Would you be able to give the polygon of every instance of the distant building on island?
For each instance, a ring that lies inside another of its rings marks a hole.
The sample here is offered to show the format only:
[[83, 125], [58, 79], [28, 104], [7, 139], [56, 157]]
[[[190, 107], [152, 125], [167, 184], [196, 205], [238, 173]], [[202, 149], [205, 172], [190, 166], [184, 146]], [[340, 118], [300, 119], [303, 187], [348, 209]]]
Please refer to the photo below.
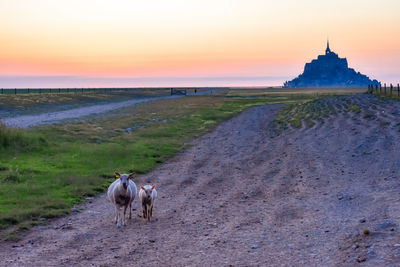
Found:
[[366, 87], [369, 85], [381, 85], [377, 80], [372, 80], [367, 76], [348, 67], [348, 63], [346, 58], [340, 58], [337, 54], [330, 50], [329, 43], [328, 40], [325, 55], [319, 55], [317, 59], [312, 60], [310, 63], [305, 64], [304, 72], [294, 79], [284, 83], [284, 87], [298, 87], [302, 88], [311, 87]]

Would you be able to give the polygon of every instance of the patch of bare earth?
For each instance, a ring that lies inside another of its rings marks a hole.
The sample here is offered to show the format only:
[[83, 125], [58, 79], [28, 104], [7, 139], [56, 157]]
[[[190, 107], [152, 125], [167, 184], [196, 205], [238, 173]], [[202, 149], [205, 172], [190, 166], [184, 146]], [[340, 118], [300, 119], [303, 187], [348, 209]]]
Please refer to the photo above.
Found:
[[[277, 136], [268, 129], [281, 105], [255, 107], [220, 125], [213, 132], [194, 141], [192, 147], [150, 173], [136, 178], [136, 184], [155, 183], [159, 194], [155, 207], [153, 221], [148, 222], [139, 217], [140, 209], [137, 199], [134, 205], [134, 217], [127, 226], [119, 229], [112, 223], [113, 209], [103, 194], [83, 205], [84, 209], [29, 231], [19, 243], [0, 243], [0, 263], [7, 266], [114, 266], [118, 264], [154, 266], [351, 266], [400, 266], [400, 237], [399, 233], [400, 215], [400, 137], [400, 102], [382, 100], [367, 95], [347, 96], [361, 108], [361, 113], [343, 112], [315, 124], [312, 128], [290, 129]], [[339, 100], [332, 98], [328, 100], [340, 110]], [[370, 235], [363, 234], [363, 229], [369, 229]]]

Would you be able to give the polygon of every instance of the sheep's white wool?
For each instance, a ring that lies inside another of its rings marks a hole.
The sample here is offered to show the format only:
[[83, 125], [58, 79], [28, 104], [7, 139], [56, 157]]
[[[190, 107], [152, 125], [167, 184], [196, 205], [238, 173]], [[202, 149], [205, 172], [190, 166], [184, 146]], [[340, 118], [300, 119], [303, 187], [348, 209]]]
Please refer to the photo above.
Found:
[[155, 200], [157, 197], [157, 192], [153, 185], [146, 185], [144, 187], [143, 185], [139, 191], [139, 199], [142, 205], [143, 218], [150, 220], [152, 216], [153, 209]]
[[[131, 206], [134, 199], [137, 193], [137, 189], [135, 183], [130, 179], [134, 174], [125, 174], [119, 175], [118, 173], [119, 178], [118, 178], [110, 185], [108, 189], [107, 196], [108, 200], [114, 205], [115, 209], [115, 223], [117, 223], [117, 226], [126, 225], [126, 209], [129, 208], [129, 218], [131, 218], [132, 209]], [[120, 208], [124, 206], [124, 213], [123, 218], [120, 214]], [[126, 189], [124, 186], [125, 183]]]

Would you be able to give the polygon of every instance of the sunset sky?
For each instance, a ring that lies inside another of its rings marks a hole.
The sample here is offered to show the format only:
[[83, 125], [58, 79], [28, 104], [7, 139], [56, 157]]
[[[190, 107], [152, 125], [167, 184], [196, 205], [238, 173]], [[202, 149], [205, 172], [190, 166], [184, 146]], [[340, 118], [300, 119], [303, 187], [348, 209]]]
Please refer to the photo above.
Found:
[[200, 1], [182, 0], [158, 0], [146, 1], [124, 0], [0, 0], [0, 87], [28, 87], [173, 86], [280, 85], [286, 80], [292, 79], [302, 72], [305, 64], [324, 52], [328, 36], [333, 51], [348, 59], [349, 66], [371, 77], [387, 83], [400, 83], [400, 0], [263, 0], [204, 0]]

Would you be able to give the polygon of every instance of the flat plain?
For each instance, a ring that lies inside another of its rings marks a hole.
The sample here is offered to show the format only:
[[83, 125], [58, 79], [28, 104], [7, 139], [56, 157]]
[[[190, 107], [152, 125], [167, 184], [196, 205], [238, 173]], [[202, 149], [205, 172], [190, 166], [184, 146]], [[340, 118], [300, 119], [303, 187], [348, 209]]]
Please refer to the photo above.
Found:
[[[18, 180], [4, 182], [1, 190], [3, 234], [8, 241], [1, 241], [0, 260], [8, 266], [88, 266], [108, 266], [116, 264], [194, 266], [222, 265], [227, 266], [353, 266], [357, 264], [368, 266], [396, 265], [400, 260], [399, 210], [400, 122], [400, 105], [397, 101], [364, 94], [332, 96], [330, 91], [277, 93], [259, 90], [232, 90], [211, 96], [189, 97], [149, 103], [119, 110], [107, 116], [96, 116], [77, 121], [36, 127], [14, 134], [22, 140], [29, 137], [30, 144], [44, 142], [44, 148], [33, 146], [28, 152], [19, 147], [10, 158], [2, 154], [2, 180], [16, 175]], [[149, 222], [140, 217], [140, 207], [135, 199], [134, 216], [127, 226], [119, 229], [112, 223], [113, 208], [101, 192], [112, 180], [113, 170], [127, 172], [134, 169], [140, 174], [135, 179], [136, 185], [155, 183], [159, 194], [153, 221]], [[20, 187], [33, 192], [37, 186], [47, 190], [52, 182], [60, 183], [51, 188], [52, 195], [27, 199], [25, 203], [53, 212], [49, 215], [28, 209], [26, 214], [16, 214], [18, 198], [7, 202], [12, 196], [9, 191], [21, 198]], [[39, 226], [23, 231], [27, 224]], [[44, 152], [49, 154], [48, 158], [40, 159]], [[4, 203], [8, 203], [8, 216], [5, 209]], [[60, 218], [50, 219], [68, 213]]]

